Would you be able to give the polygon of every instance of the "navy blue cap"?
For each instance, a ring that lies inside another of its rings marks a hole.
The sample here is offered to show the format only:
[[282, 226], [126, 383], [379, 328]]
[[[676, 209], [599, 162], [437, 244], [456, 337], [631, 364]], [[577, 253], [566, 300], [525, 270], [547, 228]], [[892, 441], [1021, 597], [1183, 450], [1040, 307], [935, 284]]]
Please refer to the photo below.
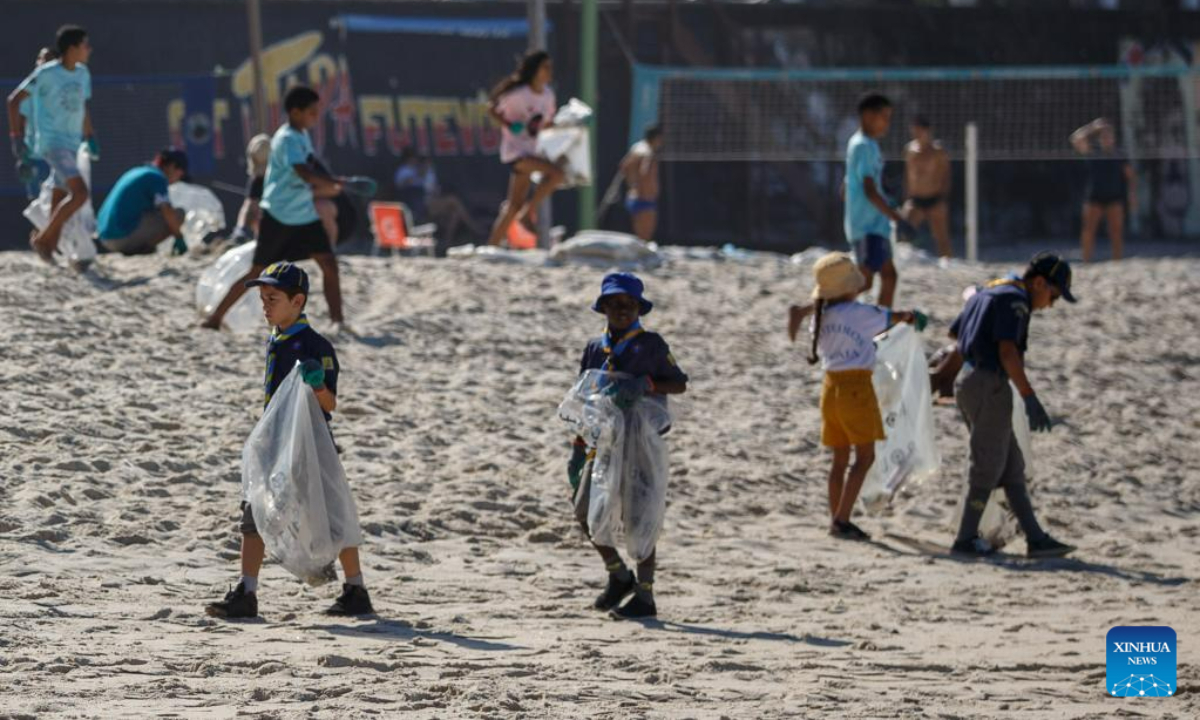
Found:
[[1071, 292], [1072, 272], [1069, 263], [1053, 253], [1043, 252], [1034, 256], [1030, 261], [1029, 270], [1032, 274], [1044, 277], [1047, 281], [1058, 289], [1062, 298], [1071, 303], [1075, 303], [1076, 299]]
[[247, 281], [244, 286], [248, 288], [259, 286], [269, 286], [278, 288], [282, 290], [297, 290], [307, 296], [309, 292], [309, 280], [306, 272], [291, 262], [277, 262], [264, 269], [258, 278]]
[[644, 289], [644, 284], [635, 274], [623, 273], [610, 273], [603, 279], [601, 291], [592, 308], [596, 312], [602, 312], [601, 303], [604, 297], [615, 295], [629, 295], [638, 301], [641, 315], [646, 315], [650, 313], [653, 307], [653, 303], [643, 297]]

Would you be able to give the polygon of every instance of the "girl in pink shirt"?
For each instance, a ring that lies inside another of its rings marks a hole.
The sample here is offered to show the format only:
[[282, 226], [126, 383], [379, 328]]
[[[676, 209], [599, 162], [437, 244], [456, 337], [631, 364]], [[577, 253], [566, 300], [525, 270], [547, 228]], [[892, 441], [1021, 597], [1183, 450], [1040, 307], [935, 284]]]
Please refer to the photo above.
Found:
[[[564, 178], [563, 170], [545, 158], [536, 156], [536, 138], [540, 130], [551, 126], [556, 109], [555, 95], [549, 86], [553, 71], [551, 58], [546, 51], [531, 51], [525, 55], [515, 72], [500, 82], [492, 92], [489, 111], [493, 119], [502, 126], [501, 161], [512, 170], [507, 199], [491, 231], [488, 244], [499, 245], [511, 224], [527, 215], [534, 218], [538, 206], [551, 195]], [[531, 175], [534, 171], [542, 173], [542, 178], [530, 200]]]

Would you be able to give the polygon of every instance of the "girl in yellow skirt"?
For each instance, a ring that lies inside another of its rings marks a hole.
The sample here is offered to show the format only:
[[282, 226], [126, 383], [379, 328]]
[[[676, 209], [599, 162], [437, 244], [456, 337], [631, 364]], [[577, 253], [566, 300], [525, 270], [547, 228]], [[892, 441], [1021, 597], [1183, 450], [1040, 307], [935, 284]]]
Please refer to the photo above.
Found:
[[[822, 444], [833, 449], [833, 461], [828, 480], [829, 504], [832, 518], [830, 535], [843, 539], [868, 540], [870, 536], [849, 520], [864, 480], [875, 459], [875, 442], [886, 439], [879, 408], [872, 382], [876, 353], [873, 338], [898, 322], [912, 323], [919, 332], [927, 323], [927, 317], [918, 311], [898, 312], [874, 305], [858, 302], [856, 298], [865, 286], [865, 280], [851, 256], [843, 253], [831, 253], [821, 258], [814, 267], [815, 281], [810, 363], [821, 361], [825, 376], [820, 404], [822, 415]], [[852, 448], [855, 462], [850, 465]]]

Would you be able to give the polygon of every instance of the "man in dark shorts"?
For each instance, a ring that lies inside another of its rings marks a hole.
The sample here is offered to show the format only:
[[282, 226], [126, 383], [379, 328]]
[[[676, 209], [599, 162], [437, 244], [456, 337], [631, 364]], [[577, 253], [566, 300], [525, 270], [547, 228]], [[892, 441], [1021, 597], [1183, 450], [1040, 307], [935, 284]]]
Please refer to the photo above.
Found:
[[1106, 221], [1111, 247], [1111, 258], [1117, 261], [1123, 257], [1123, 233], [1125, 217], [1125, 201], [1129, 206], [1129, 212], [1137, 212], [1136, 182], [1131, 164], [1117, 152], [1115, 128], [1105, 118], [1099, 118], [1076, 130], [1069, 138], [1074, 149], [1086, 159], [1088, 182], [1083, 211], [1081, 235], [1081, 252], [1084, 263], [1090, 261], [1094, 255], [1095, 239], [1102, 218]]
[[930, 122], [922, 116], [916, 116], [911, 127], [912, 141], [907, 144], [905, 150], [905, 181], [908, 198], [900, 212], [915, 229], [927, 224], [936, 244], [938, 255], [947, 258], [953, 256], [949, 227], [949, 208], [948, 203], [951, 186], [951, 171], [948, 154], [939, 141], [934, 138]]
[[336, 194], [342, 191], [341, 183], [319, 169], [314, 159], [315, 153], [307, 131], [317, 124], [320, 110], [318, 93], [307, 87], [295, 86], [287, 94], [284, 102], [288, 120], [273, 136], [260, 207], [263, 211], [251, 271], [233, 286], [215, 310], [201, 325], [206, 328], [219, 330], [224, 316], [245, 291], [244, 283], [256, 277], [267, 266], [280, 261], [314, 260], [321, 269], [325, 295], [336, 330], [341, 330], [344, 322], [337, 261], [332, 250], [331, 243], [315, 207], [314, 190]]

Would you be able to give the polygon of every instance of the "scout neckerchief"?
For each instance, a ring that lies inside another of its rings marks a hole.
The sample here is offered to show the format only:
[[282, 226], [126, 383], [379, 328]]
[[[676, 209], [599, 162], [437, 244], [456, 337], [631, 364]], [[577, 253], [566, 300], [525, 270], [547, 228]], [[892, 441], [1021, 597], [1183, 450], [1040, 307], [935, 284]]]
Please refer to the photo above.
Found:
[[1001, 278], [990, 281], [985, 285], [985, 288], [992, 288], [1007, 285], [1011, 285], [1017, 287], [1023, 291], [1027, 291], [1023, 279], [1013, 274], [1003, 278]]
[[264, 386], [265, 396], [264, 405], [268, 404], [272, 395], [272, 383], [276, 362], [276, 349], [283, 342], [310, 326], [305, 314], [302, 314], [294, 324], [283, 330], [277, 327], [273, 330], [268, 342], [268, 351]]
[[633, 339], [645, 332], [639, 321], [635, 321], [620, 339], [613, 343], [611, 329], [607, 329], [602, 339], [602, 349], [606, 357], [603, 369], [607, 371], [615, 371], [614, 361], [626, 350]]

